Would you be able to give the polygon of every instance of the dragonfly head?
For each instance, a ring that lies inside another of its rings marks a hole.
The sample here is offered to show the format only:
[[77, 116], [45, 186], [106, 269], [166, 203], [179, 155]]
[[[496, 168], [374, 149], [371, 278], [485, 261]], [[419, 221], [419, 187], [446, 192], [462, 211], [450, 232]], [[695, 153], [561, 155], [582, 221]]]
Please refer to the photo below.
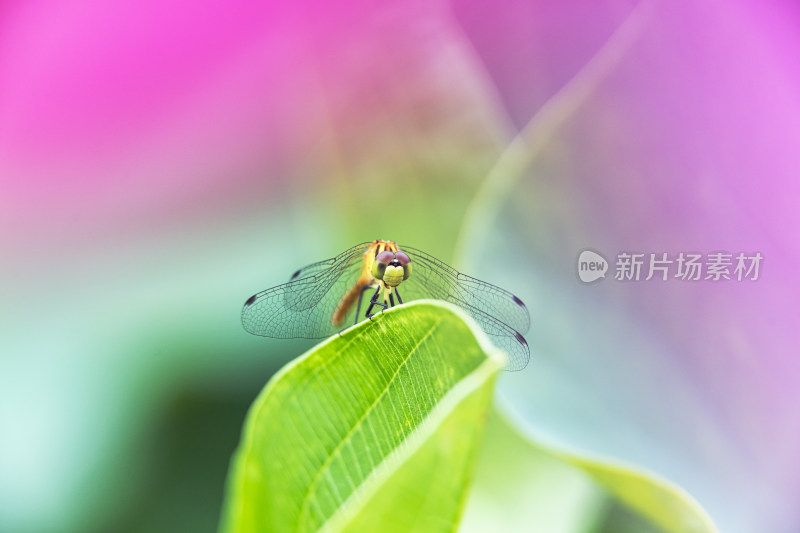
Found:
[[396, 287], [410, 276], [411, 272], [411, 261], [407, 254], [398, 250], [397, 252], [387, 251], [382, 252], [376, 256], [372, 264], [371, 272], [374, 278], [378, 280], [383, 280], [384, 284], [390, 287]]

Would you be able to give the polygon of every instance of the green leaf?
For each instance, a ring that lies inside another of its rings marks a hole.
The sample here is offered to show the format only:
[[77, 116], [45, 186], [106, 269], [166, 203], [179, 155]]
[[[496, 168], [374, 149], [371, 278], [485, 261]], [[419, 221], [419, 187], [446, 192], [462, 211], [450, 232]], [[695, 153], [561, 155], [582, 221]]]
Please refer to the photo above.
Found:
[[458, 309], [442, 303], [421, 300], [397, 307], [320, 344], [276, 374], [252, 406], [244, 426], [242, 440], [231, 464], [222, 530], [232, 532], [260, 531], [306, 533], [318, 531], [447, 532], [456, 530], [475, 463], [497, 372], [502, 364], [502, 353], [493, 348], [480, 328]]

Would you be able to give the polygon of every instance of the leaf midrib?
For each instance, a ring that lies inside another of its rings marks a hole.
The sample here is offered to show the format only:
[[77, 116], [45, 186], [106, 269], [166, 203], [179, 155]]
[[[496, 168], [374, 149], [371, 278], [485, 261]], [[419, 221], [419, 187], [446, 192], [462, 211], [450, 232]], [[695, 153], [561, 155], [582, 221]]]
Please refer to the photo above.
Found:
[[311, 497], [331, 463], [338, 455], [346, 443], [350, 441], [355, 432], [390, 389], [392, 384], [396, 379], [400, 371], [417, 351], [422, 344], [435, 332], [442, 323], [442, 319], [438, 319], [420, 339], [415, 345], [397, 368], [380, 393], [373, 401], [328, 456], [316, 475], [309, 485], [308, 490], [304, 493], [300, 512], [295, 530], [295, 533], [300, 533], [302, 524], [305, 524], [306, 515], [310, 513], [310, 503]]

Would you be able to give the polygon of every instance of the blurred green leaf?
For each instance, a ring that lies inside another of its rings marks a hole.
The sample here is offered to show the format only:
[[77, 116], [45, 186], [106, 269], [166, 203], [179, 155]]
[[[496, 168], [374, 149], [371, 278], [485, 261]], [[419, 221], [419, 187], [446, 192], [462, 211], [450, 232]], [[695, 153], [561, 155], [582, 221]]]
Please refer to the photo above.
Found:
[[222, 531], [312, 532], [317, 531], [447, 532], [456, 530], [472, 474], [501, 356], [472, 321], [457, 309], [442, 303], [421, 300], [395, 308], [315, 347], [279, 372], [267, 385], [249, 411], [240, 445], [230, 467]]
[[604, 521], [608, 500], [604, 491], [581, 471], [535, 446], [525, 438], [498, 413], [492, 412], [487, 426], [474, 480], [459, 533], [515, 533], [519, 532], [582, 533], [596, 532], [599, 525]]
[[[622, 505], [650, 524], [637, 525], [637, 531], [656, 530], [666, 533], [716, 533], [717, 529], [706, 512], [692, 496], [675, 484], [652, 473], [630, 465], [616, 464], [606, 460], [589, 458], [565, 451], [552, 445], [544, 444], [533, 438], [528, 438], [511, 428], [512, 424], [503, 420], [503, 415], [492, 417], [501, 419], [502, 425], [492, 424], [496, 431], [499, 426], [506, 440], [519, 440], [527, 443], [532, 456], [548, 455], [566, 466], [571, 466], [587, 475], [599, 489], [603, 489], [611, 500], [610, 506]], [[602, 531], [618, 531], [618, 528], [601, 527]], [[481, 479], [479, 475], [476, 489], [480, 489]], [[628, 521], [635, 521], [636, 517], [627, 517]]]
[[554, 451], [553, 455], [583, 470], [620, 502], [667, 533], [716, 533], [717, 529], [706, 512], [693, 497], [677, 485], [650, 472], [630, 466], [594, 460]]

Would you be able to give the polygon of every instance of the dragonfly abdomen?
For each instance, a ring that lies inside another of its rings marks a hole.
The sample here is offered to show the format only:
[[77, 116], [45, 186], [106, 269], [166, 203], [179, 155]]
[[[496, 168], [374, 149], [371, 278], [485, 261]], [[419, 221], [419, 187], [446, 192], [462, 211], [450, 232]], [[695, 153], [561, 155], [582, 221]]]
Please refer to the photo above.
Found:
[[342, 325], [346, 317], [358, 299], [364, 287], [371, 285], [371, 281], [362, 276], [358, 280], [345, 294], [340, 301], [335, 310], [332, 317], [332, 323], [337, 327]]

